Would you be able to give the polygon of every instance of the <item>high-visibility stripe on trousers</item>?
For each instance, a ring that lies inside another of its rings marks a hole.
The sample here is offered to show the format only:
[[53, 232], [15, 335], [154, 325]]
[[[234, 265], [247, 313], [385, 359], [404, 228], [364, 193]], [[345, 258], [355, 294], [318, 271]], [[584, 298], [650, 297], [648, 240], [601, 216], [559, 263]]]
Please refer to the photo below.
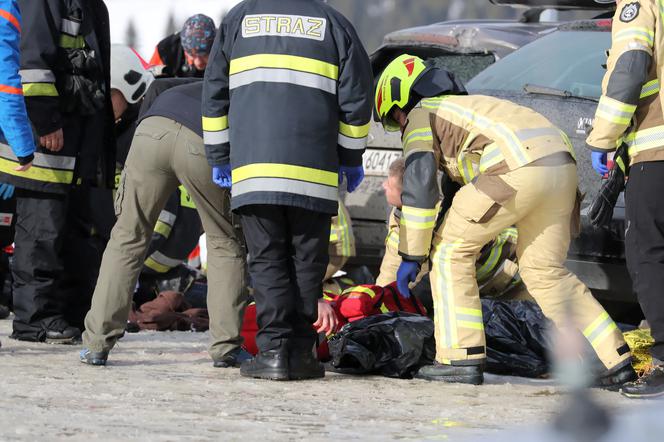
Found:
[[476, 276], [476, 257], [484, 245], [496, 237], [504, 229], [514, 225], [518, 230], [517, 254], [520, 274], [529, 292], [538, 303], [545, 315], [557, 325], [566, 325], [571, 320], [584, 335], [607, 369], [613, 369], [629, 362], [631, 356], [619, 330], [601, 305], [595, 300], [587, 287], [564, 266], [570, 239], [570, 219], [575, 202], [577, 183], [576, 167], [574, 163], [552, 166], [522, 167], [500, 177], [517, 192], [517, 196], [503, 203], [494, 215], [484, 222], [476, 222], [495, 206], [495, 201], [469, 183], [458, 191], [442, 225], [434, 234], [431, 269], [431, 281], [435, 312], [437, 361], [449, 364], [473, 364], [484, 358], [485, 339], [482, 326], [481, 307]]

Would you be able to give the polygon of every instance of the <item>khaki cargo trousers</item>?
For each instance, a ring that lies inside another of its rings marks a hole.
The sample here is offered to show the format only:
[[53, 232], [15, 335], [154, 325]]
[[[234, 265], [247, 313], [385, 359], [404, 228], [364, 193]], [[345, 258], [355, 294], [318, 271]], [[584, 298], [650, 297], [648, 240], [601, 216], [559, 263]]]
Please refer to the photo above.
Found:
[[194, 201], [207, 237], [208, 261], [208, 287], [207, 304], [209, 309], [211, 342], [208, 353], [215, 360], [242, 344], [240, 333], [243, 311], [246, 304], [245, 275], [245, 254], [240, 235], [229, 221], [230, 195], [211, 181], [211, 168], [207, 162], [202, 138], [187, 128], [168, 118], [153, 116], [142, 121], [137, 128], [115, 200], [115, 210], [118, 218], [105, 251], [90, 310], [85, 319], [84, 345], [94, 352], [110, 350], [125, 330], [136, 282], [143, 265], [155, 223], [168, 198], [182, 184]]
[[[502, 179], [516, 191], [515, 196], [496, 208], [494, 201], [471, 184], [462, 187], [456, 195], [443, 223], [433, 237], [431, 279], [435, 313], [436, 358], [440, 363], [458, 365], [478, 364], [485, 358], [485, 340], [480, 299], [476, 278], [475, 260], [481, 248], [507, 227], [515, 225], [518, 230], [517, 252], [519, 272], [529, 292], [539, 305], [546, 316], [560, 327], [571, 323], [581, 331], [607, 369], [617, 369], [630, 362], [631, 355], [617, 326], [583, 283], [564, 266], [571, 237], [570, 226], [576, 198], [577, 180], [577, 167], [569, 158], [551, 165], [551, 161], [541, 161], [501, 175]], [[489, 219], [491, 211], [498, 211]]]

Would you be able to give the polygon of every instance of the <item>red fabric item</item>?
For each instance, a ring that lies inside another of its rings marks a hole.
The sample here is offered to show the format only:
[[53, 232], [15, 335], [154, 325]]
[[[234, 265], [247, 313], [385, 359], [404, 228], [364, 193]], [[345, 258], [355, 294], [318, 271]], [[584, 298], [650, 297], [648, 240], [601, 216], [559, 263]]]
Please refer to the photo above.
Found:
[[[383, 288], [375, 285], [364, 285], [352, 287], [344, 291], [341, 295], [325, 292], [323, 297], [324, 301], [332, 304], [339, 323], [337, 330], [347, 323], [377, 314], [393, 311], [403, 311], [417, 314], [426, 315], [426, 309], [416, 297], [406, 298], [400, 294], [395, 282]], [[254, 302], [246, 308], [241, 333], [244, 339], [243, 347], [250, 353], [254, 355], [258, 353], [256, 342], [256, 334], [258, 330], [256, 315], [256, 306]], [[322, 362], [330, 359], [327, 340], [321, 339], [322, 343], [318, 347], [318, 357]]]

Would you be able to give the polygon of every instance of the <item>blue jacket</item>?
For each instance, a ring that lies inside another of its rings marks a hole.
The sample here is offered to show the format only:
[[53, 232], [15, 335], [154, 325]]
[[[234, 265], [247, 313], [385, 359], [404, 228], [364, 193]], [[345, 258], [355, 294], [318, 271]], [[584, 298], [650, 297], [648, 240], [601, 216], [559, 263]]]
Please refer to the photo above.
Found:
[[0, 0], [0, 116], [0, 142], [7, 142], [17, 157], [22, 158], [29, 157], [35, 150], [35, 145], [31, 125], [27, 115], [19, 72], [19, 50], [21, 18], [16, 0]]

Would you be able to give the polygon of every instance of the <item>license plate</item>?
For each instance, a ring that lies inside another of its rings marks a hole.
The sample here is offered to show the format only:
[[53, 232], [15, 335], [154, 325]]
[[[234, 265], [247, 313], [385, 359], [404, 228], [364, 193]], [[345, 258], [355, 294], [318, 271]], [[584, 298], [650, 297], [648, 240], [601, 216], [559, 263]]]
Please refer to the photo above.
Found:
[[395, 160], [401, 157], [402, 155], [401, 151], [393, 150], [389, 150], [367, 149], [363, 156], [365, 175], [382, 176], [387, 176], [390, 164]]

